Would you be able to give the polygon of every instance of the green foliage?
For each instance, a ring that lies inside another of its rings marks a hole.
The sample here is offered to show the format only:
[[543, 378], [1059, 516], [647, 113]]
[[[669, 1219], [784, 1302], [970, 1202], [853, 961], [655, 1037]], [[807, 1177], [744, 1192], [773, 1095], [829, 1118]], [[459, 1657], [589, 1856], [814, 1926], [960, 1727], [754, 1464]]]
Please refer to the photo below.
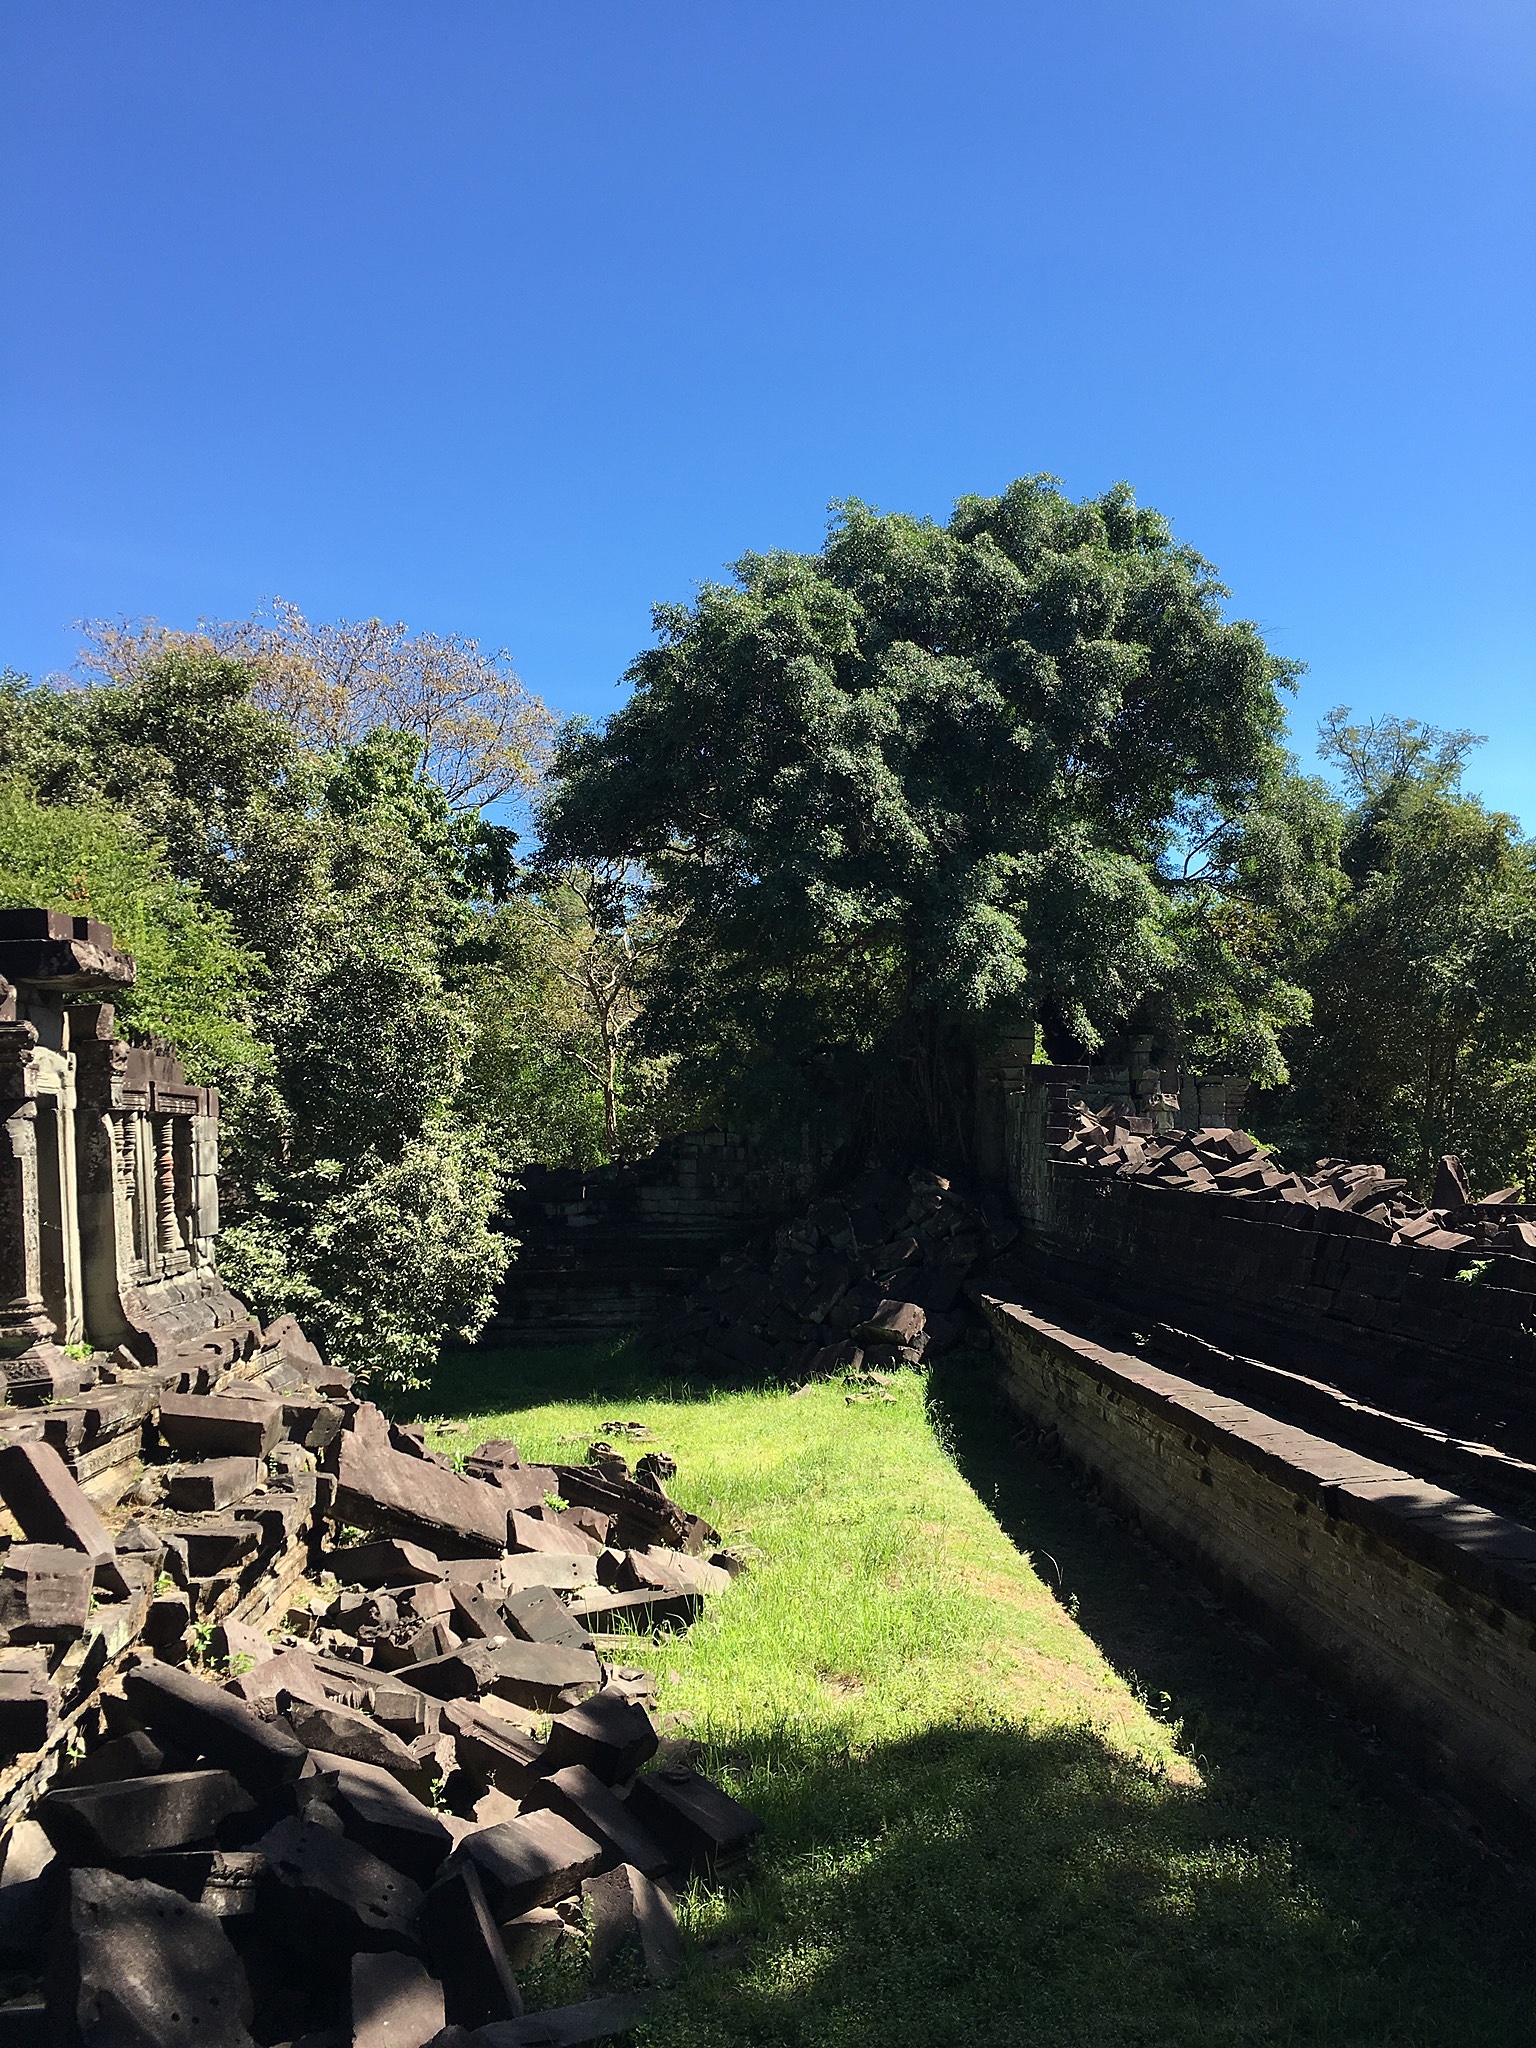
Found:
[[328, 1353], [378, 1391], [397, 1391], [417, 1384], [449, 1336], [474, 1337], [494, 1309], [496, 1287], [507, 1262], [509, 1243], [489, 1226], [499, 1195], [499, 1173], [475, 1128], [445, 1122], [412, 1138], [392, 1157], [367, 1149], [345, 1160], [322, 1158], [286, 1168], [250, 1189], [249, 1217], [227, 1229], [220, 1242], [220, 1268], [234, 1286], [270, 1314], [288, 1310], [324, 1336]]
[[[957, 1049], [1046, 1020], [1060, 1040], [1093, 1047], [1130, 1022], [1197, 1037], [1205, 1058], [1278, 1077], [1278, 1031], [1304, 1012], [1304, 998], [1242, 921], [1283, 914], [1288, 894], [1310, 896], [1325, 840], [1281, 753], [1279, 688], [1293, 676], [1247, 623], [1226, 621], [1214, 572], [1122, 487], [1079, 505], [1034, 478], [993, 499], [964, 499], [947, 526], [843, 505], [820, 554], [746, 556], [732, 586], [706, 586], [692, 605], [658, 609], [659, 644], [632, 665], [633, 696], [600, 730], [568, 729], [542, 824], [552, 859], [642, 863], [652, 882], [658, 940], [641, 1037], [646, 1051], [678, 1056], [683, 1087], [775, 1104], [777, 1111], [885, 1089], [890, 1120], [941, 1130], [966, 1114], [968, 1091], [948, 1102]], [[1199, 875], [1183, 871], [1192, 834], [1212, 853]]]
[[1344, 772], [1350, 806], [1341, 858], [1347, 886], [1328, 917], [1296, 923], [1289, 938], [1294, 969], [1313, 992], [1314, 1024], [1292, 1044], [1293, 1086], [1264, 1109], [1266, 1130], [1287, 1149], [1323, 1155], [1379, 1158], [1427, 1194], [1440, 1153], [1458, 1152], [1484, 1191], [1531, 1177], [1536, 1168], [1536, 851], [1512, 819], [1459, 790], [1459, 773], [1473, 737], [1391, 718], [1353, 727], [1339, 710], [1324, 727], [1324, 750]]
[[266, 1065], [267, 1054], [251, 1028], [252, 1007], [264, 977], [256, 952], [240, 943], [229, 919], [205, 899], [194, 883], [179, 879], [167, 868], [165, 850], [132, 818], [100, 801], [47, 806], [14, 779], [0, 783], [0, 904], [89, 913], [111, 926], [120, 947], [136, 956], [136, 984], [113, 998], [124, 1022], [165, 1037], [178, 1049], [195, 1079], [238, 1090]]
[[[7, 773], [10, 867], [0, 878], [12, 900], [92, 907], [141, 958], [141, 985], [124, 1007], [131, 1021], [162, 1031], [205, 1079], [244, 1078], [226, 1105], [224, 1270], [264, 1316], [293, 1308], [336, 1360], [378, 1384], [408, 1385], [448, 1334], [472, 1335], [488, 1317], [512, 1246], [491, 1228], [504, 1172], [495, 1123], [466, 1086], [476, 1014], [458, 979], [486, 910], [480, 892], [505, 885], [512, 866], [510, 832], [450, 808], [442, 792], [419, 773], [420, 741], [385, 730], [323, 752], [254, 700], [253, 668], [201, 643], [159, 640], [115, 681], [89, 690], [35, 689], [12, 677], [0, 689], [0, 764]], [[252, 1035], [253, 992], [262, 1041]]]

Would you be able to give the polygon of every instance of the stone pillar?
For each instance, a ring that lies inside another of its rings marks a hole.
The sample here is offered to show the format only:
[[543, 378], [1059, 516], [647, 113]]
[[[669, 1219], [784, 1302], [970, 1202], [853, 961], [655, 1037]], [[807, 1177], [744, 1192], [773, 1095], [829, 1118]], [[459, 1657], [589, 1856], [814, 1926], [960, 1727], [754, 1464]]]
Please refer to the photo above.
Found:
[[154, 1185], [157, 1246], [162, 1266], [167, 1268], [175, 1263], [176, 1254], [183, 1248], [177, 1215], [174, 1130], [174, 1120], [167, 1115], [153, 1118], [155, 1157], [155, 1176]]
[[27, 1022], [0, 1022], [0, 1357], [16, 1357], [38, 1343], [48, 1343], [56, 1333], [42, 1296], [36, 1134], [36, 1105], [31, 1093], [30, 1062], [37, 1039], [36, 1029]]

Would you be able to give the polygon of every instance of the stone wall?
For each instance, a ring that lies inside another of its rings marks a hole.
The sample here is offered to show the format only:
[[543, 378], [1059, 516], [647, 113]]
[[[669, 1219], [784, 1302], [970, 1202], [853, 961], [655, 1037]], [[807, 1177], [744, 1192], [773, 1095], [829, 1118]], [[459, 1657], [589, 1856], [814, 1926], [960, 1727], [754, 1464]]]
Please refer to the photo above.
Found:
[[1002, 1359], [1004, 1388], [1015, 1409], [1167, 1546], [1198, 1568], [1235, 1608], [1248, 1612], [1523, 1849], [1536, 1843], [1536, 1531], [1325, 1437], [1307, 1432], [993, 1295], [983, 1299]]
[[529, 1169], [507, 1206], [506, 1226], [520, 1244], [487, 1339], [515, 1335], [577, 1338], [637, 1329], [674, 1306], [721, 1254], [793, 1204], [814, 1179], [815, 1165], [809, 1155], [788, 1162], [763, 1159], [739, 1133], [711, 1130], [668, 1140], [644, 1160], [591, 1170]]

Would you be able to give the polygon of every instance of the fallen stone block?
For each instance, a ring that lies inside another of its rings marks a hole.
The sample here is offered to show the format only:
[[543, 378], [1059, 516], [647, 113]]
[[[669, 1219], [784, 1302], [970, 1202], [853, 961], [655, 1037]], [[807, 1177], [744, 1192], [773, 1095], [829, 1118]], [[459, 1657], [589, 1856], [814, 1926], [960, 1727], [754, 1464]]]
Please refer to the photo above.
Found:
[[351, 2008], [352, 2048], [423, 2048], [445, 2025], [444, 1989], [415, 1956], [395, 1951], [362, 1952], [351, 1960]]
[[384, 1539], [350, 1547], [331, 1550], [321, 1562], [344, 1584], [394, 1588], [442, 1581], [445, 1576], [443, 1564], [431, 1551], [415, 1543]]
[[495, 1674], [491, 1689], [515, 1704], [536, 1710], [553, 1711], [566, 1704], [564, 1696], [574, 1688], [586, 1686], [597, 1688], [602, 1682], [602, 1667], [593, 1649], [573, 1650], [554, 1644], [525, 1642], [504, 1638], [494, 1644]]
[[404, 1620], [391, 1630], [377, 1630], [371, 1635], [370, 1644], [373, 1665], [385, 1671], [411, 1671], [413, 1683], [415, 1667], [439, 1663], [460, 1649], [459, 1639], [443, 1618], [425, 1622]]
[[256, 1525], [233, 1518], [210, 1518], [206, 1520], [179, 1523], [169, 1532], [168, 1553], [180, 1554], [187, 1579], [201, 1581], [238, 1571], [255, 1556], [260, 1546], [260, 1532]]
[[74, 1871], [50, 1958], [47, 2005], [59, 2039], [80, 2041], [88, 2048], [157, 2048], [170, 2043], [197, 2044], [197, 2048], [252, 2048], [250, 1999], [240, 1962], [217, 1916], [162, 1886], [99, 1869]]
[[668, 1629], [675, 1631], [689, 1627], [703, 1610], [703, 1595], [690, 1590], [660, 1591], [642, 1589], [628, 1592], [606, 1590], [578, 1595], [571, 1603], [568, 1612], [590, 1631], [610, 1633], [617, 1627], [626, 1626], [649, 1630]]
[[557, 1594], [548, 1588], [532, 1587], [506, 1595], [499, 1610], [515, 1636], [529, 1642], [553, 1644], [572, 1649], [586, 1648], [586, 1633]]
[[55, 1788], [116, 1783], [127, 1779], [163, 1775], [191, 1768], [191, 1762], [169, 1745], [158, 1742], [141, 1728], [107, 1740], [55, 1778]]
[[468, 1702], [454, 1702], [443, 1707], [443, 1725], [453, 1738], [459, 1767], [507, 1796], [520, 1797], [544, 1755], [544, 1743]]
[[189, 1756], [204, 1758], [230, 1773], [256, 1798], [296, 1779], [307, 1765], [308, 1749], [283, 1725], [264, 1721], [240, 1698], [211, 1686], [181, 1670], [157, 1662], [142, 1664], [125, 1675], [122, 1687], [128, 1708], [154, 1734], [164, 1736]]
[[586, 1556], [595, 1560], [605, 1545], [576, 1526], [560, 1520], [546, 1520], [541, 1516], [512, 1510], [507, 1513], [505, 1546], [515, 1552], [534, 1552]]
[[287, 1712], [294, 1700], [321, 1706], [329, 1699], [323, 1680], [312, 1658], [302, 1649], [294, 1647], [278, 1650], [233, 1677], [226, 1689], [268, 1718], [277, 1711]]
[[536, 1587], [558, 1590], [571, 1590], [596, 1583], [597, 1556], [533, 1552], [508, 1556], [503, 1561], [501, 1568], [502, 1584], [509, 1593]]
[[485, 1639], [508, 1634], [507, 1621], [482, 1586], [457, 1582], [449, 1586], [452, 1609], [450, 1625], [461, 1639]]
[[544, 1753], [544, 1768], [554, 1772], [576, 1764], [587, 1768], [602, 1782], [611, 1786], [629, 1779], [657, 1751], [658, 1736], [646, 1710], [614, 1687], [606, 1685], [589, 1699], [552, 1720]]
[[323, 1819], [312, 1813], [280, 1820], [255, 1846], [267, 1859], [269, 1878], [285, 1929], [306, 1952], [331, 1959], [348, 1948], [418, 1950], [421, 1888], [343, 1833], [333, 1816]]
[[97, 1563], [113, 1556], [113, 1542], [98, 1511], [52, 1447], [42, 1442], [13, 1442], [0, 1446], [0, 1497], [29, 1542], [55, 1545], [83, 1552]]
[[498, 1555], [507, 1545], [507, 1509], [499, 1489], [397, 1450], [374, 1428], [343, 1431], [336, 1444], [337, 1512], [343, 1519], [390, 1534], [418, 1537], [437, 1547], [446, 1542], [457, 1553]]
[[430, 1777], [416, 1753], [401, 1737], [369, 1715], [331, 1702], [317, 1704], [301, 1700], [288, 1702], [283, 1710], [298, 1739], [314, 1751], [383, 1769], [420, 1797]]
[[13, 1645], [48, 1643], [61, 1644], [84, 1630], [90, 1617], [95, 1567], [89, 1553], [55, 1544], [24, 1543], [12, 1545], [0, 1566], [0, 1629], [6, 1630]]
[[636, 1777], [628, 1802], [631, 1813], [662, 1841], [678, 1864], [705, 1875], [714, 1875], [740, 1860], [763, 1825], [760, 1819], [701, 1774], [685, 1767], [672, 1766]]
[[179, 1458], [198, 1459], [230, 1456], [264, 1458], [277, 1441], [282, 1429], [282, 1403], [269, 1397], [244, 1398], [197, 1394], [162, 1396], [157, 1422], [162, 1439]]
[[256, 1457], [215, 1457], [175, 1473], [166, 1484], [166, 1502], [172, 1511], [180, 1513], [217, 1512], [242, 1501], [256, 1489], [261, 1475], [261, 1466]]
[[682, 1945], [672, 1901], [644, 1871], [627, 1863], [583, 1881], [582, 1893], [590, 1941], [590, 1967], [593, 1984], [600, 1986], [618, 1965], [637, 1959], [647, 1980], [657, 1985], [670, 1982], [681, 1971]]
[[478, 1870], [494, 1918], [502, 1920], [575, 1893], [584, 1877], [596, 1874], [606, 1860], [600, 1844], [554, 1812], [541, 1810], [469, 1835], [455, 1850], [448, 1864], [453, 1869], [468, 1861]]
[[0, 1651], [0, 1756], [10, 1758], [41, 1748], [55, 1730], [61, 1699], [58, 1687], [50, 1682], [45, 1655], [41, 1646], [31, 1649], [20, 1646]]
[[35, 1816], [59, 1854], [72, 1864], [114, 1864], [123, 1858], [210, 1842], [219, 1824], [232, 1815], [253, 1810], [254, 1803], [228, 1771], [213, 1768], [130, 1778], [93, 1785], [52, 1788], [36, 1803]]
[[341, 1819], [346, 1835], [425, 1889], [454, 1845], [450, 1834], [440, 1818], [380, 1766], [324, 1752], [312, 1752], [317, 1772], [329, 1784], [328, 1803]]
[[464, 1644], [446, 1653], [398, 1667], [411, 1684], [441, 1700], [472, 1699], [491, 1689], [502, 1673], [498, 1653], [507, 1638], [497, 1638]]
[[158, 1884], [203, 1907], [222, 1920], [249, 1919], [256, 1913], [266, 1872], [265, 1858], [258, 1852], [216, 1848], [171, 1851], [119, 1859], [117, 1866], [121, 1874]]
[[421, 1925], [427, 1953], [443, 1986], [447, 2016], [452, 2026], [473, 2028], [518, 2017], [524, 2008], [512, 1968], [489, 1907], [479, 1871], [472, 1861], [465, 1860], [444, 1875], [422, 1900]]
[[586, 1766], [571, 1765], [533, 1782], [522, 1797], [525, 1813], [549, 1808], [601, 1845], [609, 1862], [633, 1865], [650, 1877], [659, 1876], [674, 1861], [672, 1853], [640, 1820], [630, 1813], [626, 1804]]
[[[499, 1930], [502, 1946], [513, 1971], [525, 1970], [535, 1963], [559, 1941], [567, 1928], [567, 1921], [557, 1908], [539, 1907], [501, 1923]], [[587, 1884], [597, 1880], [584, 1880], [583, 1890]]]
[[910, 1346], [921, 1340], [926, 1330], [926, 1311], [913, 1302], [883, 1299], [873, 1313], [855, 1326], [852, 1335], [867, 1345], [886, 1346]]

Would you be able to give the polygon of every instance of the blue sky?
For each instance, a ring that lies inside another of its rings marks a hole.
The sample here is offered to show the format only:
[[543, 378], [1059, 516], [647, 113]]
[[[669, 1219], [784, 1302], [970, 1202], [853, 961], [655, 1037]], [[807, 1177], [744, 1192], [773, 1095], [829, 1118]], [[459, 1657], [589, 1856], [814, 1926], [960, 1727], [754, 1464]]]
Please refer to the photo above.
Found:
[[1489, 734], [1469, 779], [1535, 830], [1533, 360], [1536, 15], [1524, 0], [755, 0], [566, 0], [293, 0], [7, 0], [0, 18], [0, 663], [44, 673], [71, 660], [82, 615], [239, 616], [279, 593], [317, 617], [383, 615], [508, 645], [528, 683], [563, 711], [606, 712], [658, 600], [677, 599], [748, 547], [817, 545], [832, 498], [945, 516], [955, 497], [1047, 470], [1084, 495], [1123, 477], [1214, 562], [1278, 651], [1309, 663], [1293, 721], [1303, 751], [1328, 705], [1407, 713]]

